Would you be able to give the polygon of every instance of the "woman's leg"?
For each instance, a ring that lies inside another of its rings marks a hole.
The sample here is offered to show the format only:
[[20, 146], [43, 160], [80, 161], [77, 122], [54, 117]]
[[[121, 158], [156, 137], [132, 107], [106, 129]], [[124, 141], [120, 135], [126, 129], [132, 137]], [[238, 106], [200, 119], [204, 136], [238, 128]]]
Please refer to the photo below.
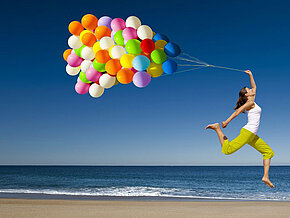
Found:
[[228, 139], [227, 138], [222, 131], [219, 125], [219, 123], [214, 123], [216, 124], [211, 124], [206, 127], [205, 129], [211, 129], [215, 130], [218, 136], [219, 140], [221, 144], [222, 147], [224, 142], [224, 141]]
[[265, 159], [267, 160], [263, 160], [264, 170], [264, 175], [262, 179], [262, 180], [265, 184], [271, 188], [274, 188], [275, 187], [271, 182], [269, 178], [269, 173], [270, 163], [271, 159]]
[[262, 180], [265, 184], [271, 188], [273, 188], [275, 187], [271, 182], [269, 178], [269, 171], [271, 158], [274, 156], [274, 153], [270, 146], [265, 142], [258, 136], [255, 136], [255, 137], [249, 144], [254, 148], [260, 152], [263, 156], [264, 174]]

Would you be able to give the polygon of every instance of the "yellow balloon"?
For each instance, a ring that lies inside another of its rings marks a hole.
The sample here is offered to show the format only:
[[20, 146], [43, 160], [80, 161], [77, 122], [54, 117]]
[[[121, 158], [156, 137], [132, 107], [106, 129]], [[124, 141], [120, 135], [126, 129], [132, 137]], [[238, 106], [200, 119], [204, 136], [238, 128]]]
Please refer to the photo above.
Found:
[[109, 54], [111, 58], [113, 58], [111, 54], [111, 51], [114, 46], [117, 46], [115, 45], [114, 45], [110, 47], [109, 50]]
[[133, 66], [132, 61], [133, 63], [133, 59], [136, 57], [134, 55], [130, 54], [125, 54], [121, 57], [120, 62], [121, 66], [125, 68], [132, 68]]
[[162, 49], [162, 51], [167, 43], [165, 40], [157, 40], [155, 43], [155, 49]]
[[92, 31], [88, 30], [83, 30], [80, 34], [80, 39], [82, 42], [82, 36], [86, 33], [92, 33]]
[[93, 46], [93, 52], [96, 53], [100, 50], [101, 50], [100, 44], [98, 40]]
[[157, 64], [153, 62], [152, 61], [147, 69], [147, 71], [151, 77], [157, 77], [161, 76], [163, 72], [162, 65], [163, 64]]

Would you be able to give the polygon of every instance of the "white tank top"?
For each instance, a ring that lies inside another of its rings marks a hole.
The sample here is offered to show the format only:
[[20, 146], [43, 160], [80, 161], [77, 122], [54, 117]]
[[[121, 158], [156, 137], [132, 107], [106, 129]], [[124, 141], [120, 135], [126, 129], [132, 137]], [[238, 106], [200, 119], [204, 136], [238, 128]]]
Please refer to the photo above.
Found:
[[248, 119], [248, 123], [242, 128], [244, 128], [255, 134], [257, 134], [260, 122], [260, 119], [262, 110], [255, 102], [254, 104], [254, 108], [247, 111]]

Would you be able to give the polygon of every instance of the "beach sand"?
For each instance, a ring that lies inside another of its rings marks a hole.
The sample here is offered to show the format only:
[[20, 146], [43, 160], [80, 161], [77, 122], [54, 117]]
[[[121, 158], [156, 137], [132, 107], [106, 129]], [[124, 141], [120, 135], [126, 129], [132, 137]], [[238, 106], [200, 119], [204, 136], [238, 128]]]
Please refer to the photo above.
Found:
[[263, 217], [290, 217], [290, 202], [262, 202], [244, 201], [226, 202], [222, 201], [216, 202], [209, 201], [197, 202], [169, 202], [164, 201], [160, 202], [152, 201], [96, 201], [74, 200], [41, 200], [19, 199], [0, 199], [0, 217], [10, 218], [11, 217], [23, 218], [46, 217], [59, 217], [63, 218], [86, 217], [117, 218], [142, 218], [144, 217], [157, 218], [186, 217]]

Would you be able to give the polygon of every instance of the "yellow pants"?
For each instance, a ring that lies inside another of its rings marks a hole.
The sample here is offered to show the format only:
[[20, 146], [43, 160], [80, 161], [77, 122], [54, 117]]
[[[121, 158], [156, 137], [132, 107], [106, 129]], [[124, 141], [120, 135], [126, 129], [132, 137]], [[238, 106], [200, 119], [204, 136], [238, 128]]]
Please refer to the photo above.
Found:
[[227, 155], [234, 153], [246, 144], [250, 145], [262, 154], [264, 160], [269, 159], [270, 159], [274, 156], [274, 152], [272, 150], [269, 145], [268, 145], [258, 136], [246, 129], [242, 128], [239, 135], [234, 139], [230, 142], [228, 139], [224, 141], [222, 148], [222, 153], [226, 154]]

